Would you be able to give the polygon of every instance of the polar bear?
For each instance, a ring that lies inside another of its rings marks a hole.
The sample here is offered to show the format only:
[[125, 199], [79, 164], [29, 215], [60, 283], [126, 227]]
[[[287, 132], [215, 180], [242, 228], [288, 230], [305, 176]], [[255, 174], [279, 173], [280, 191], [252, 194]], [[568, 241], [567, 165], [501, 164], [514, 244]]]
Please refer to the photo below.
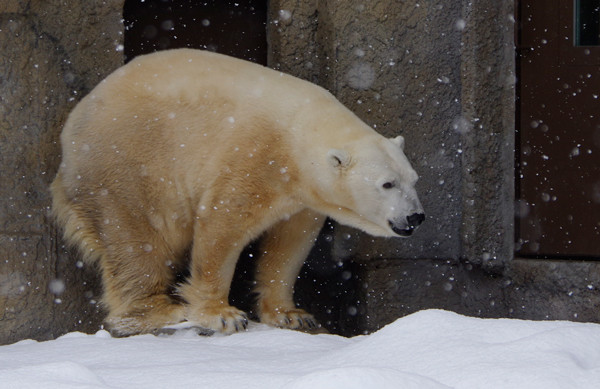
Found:
[[[404, 138], [386, 139], [361, 121], [324, 89], [305, 81], [255, 64], [206, 51], [179, 49], [140, 56], [107, 77], [80, 102], [70, 114], [61, 135], [62, 162], [51, 188], [53, 198], [52, 211], [63, 231], [66, 242], [78, 248], [85, 261], [98, 263], [104, 285], [102, 302], [108, 313], [105, 323], [115, 336], [149, 333], [186, 320], [200, 327], [228, 333], [245, 329], [248, 323], [245, 313], [227, 304], [230, 284], [240, 252], [251, 241], [262, 235], [261, 257], [258, 261], [256, 275], [257, 309], [261, 321], [274, 326], [298, 329], [315, 326], [314, 317], [293, 305], [294, 281], [327, 216], [378, 237], [408, 237], [425, 217], [414, 186], [418, 177], [403, 152]], [[185, 266], [190, 270], [188, 279], [176, 285], [176, 273]]]

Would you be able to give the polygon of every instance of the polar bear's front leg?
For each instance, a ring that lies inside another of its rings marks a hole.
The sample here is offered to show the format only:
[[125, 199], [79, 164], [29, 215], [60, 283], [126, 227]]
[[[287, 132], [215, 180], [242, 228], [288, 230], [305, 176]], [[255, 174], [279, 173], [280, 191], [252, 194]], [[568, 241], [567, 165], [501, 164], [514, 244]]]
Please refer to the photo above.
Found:
[[261, 248], [262, 254], [257, 265], [256, 276], [258, 299], [257, 306], [261, 322], [274, 326], [295, 329], [309, 329], [317, 326], [316, 320], [304, 310], [296, 308], [293, 299], [294, 285], [301, 268], [315, 241], [324, 223], [325, 218], [321, 215], [309, 210], [304, 210], [285, 221], [280, 222], [271, 228], [264, 237]]
[[228, 304], [228, 297], [231, 283], [239, 255], [245, 244], [239, 244], [231, 242], [242, 242], [242, 233], [234, 231], [215, 229], [210, 233], [208, 229], [198, 229], [204, 233], [196, 233], [191, 254], [190, 275], [188, 282], [179, 287], [179, 293], [187, 303], [184, 310], [186, 319], [194, 325], [224, 333], [231, 333], [245, 329], [248, 324], [248, 318], [244, 312]]

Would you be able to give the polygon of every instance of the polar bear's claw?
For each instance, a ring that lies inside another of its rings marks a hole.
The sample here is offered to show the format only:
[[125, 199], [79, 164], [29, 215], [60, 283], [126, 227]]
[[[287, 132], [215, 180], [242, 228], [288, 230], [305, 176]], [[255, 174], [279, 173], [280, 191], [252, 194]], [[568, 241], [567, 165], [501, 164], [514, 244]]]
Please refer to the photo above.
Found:
[[248, 328], [249, 321], [246, 313], [230, 306], [222, 307], [209, 307], [205, 306], [196, 308], [188, 307], [186, 314], [186, 319], [190, 322], [201, 327], [209, 329], [226, 334], [230, 334], [236, 332], [244, 331]]
[[313, 316], [301, 309], [291, 309], [289, 310], [276, 310], [275, 312], [269, 313], [264, 312], [261, 316], [261, 322], [276, 327], [297, 330], [313, 330], [321, 327]]

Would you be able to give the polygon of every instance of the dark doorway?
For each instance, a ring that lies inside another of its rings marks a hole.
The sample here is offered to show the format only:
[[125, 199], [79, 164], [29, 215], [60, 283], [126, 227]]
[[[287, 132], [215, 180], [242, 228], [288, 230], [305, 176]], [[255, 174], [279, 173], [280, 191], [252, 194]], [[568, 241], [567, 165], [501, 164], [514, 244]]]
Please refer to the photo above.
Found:
[[124, 7], [125, 36], [124, 37], [126, 62], [138, 55], [150, 53], [159, 50], [188, 47], [213, 51], [266, 65], [267, 55], [266, 25], [267, 21], [267, 0], [237, 0], [233, 1], [219, 0], [183, 0], [179, 1], [165, 0], [126, 0]]
[[518, 2], [520, 28], [518, 36], [519, 96], [517, 183], [517, 255], [526, 256], [568, 258], [600, 258], [600, 37], [599, 33], [600, 0], [553, 1], [523, 0]]

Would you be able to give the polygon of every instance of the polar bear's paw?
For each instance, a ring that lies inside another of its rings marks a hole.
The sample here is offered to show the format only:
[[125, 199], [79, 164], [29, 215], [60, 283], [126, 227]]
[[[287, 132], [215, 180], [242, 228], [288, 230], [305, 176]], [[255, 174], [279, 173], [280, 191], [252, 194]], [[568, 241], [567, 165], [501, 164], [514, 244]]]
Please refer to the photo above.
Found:
[[[104, 322], [105, 325], [113, 337], [123, 337], [140, 334], [151, 333], [162, 327], [180, 322], [184, 319], [184, 313], [182, 305], [173, 303], [167, 295], [157, 295], [135, 301], [127, 305], [123, 304], [125, 308], [119, 312], [114, 310], [110, 311]], [[106, 298], [105, 301], [110, 301]]]
[[261, 322], [275, 327], [312, 332], [322, 327], [320, 325], [312, 315], [301, 309], [276, 309], [271, 312], [262, 312], [261, 317]]
[[230, 334], [235, 332], [244, 331], [247, 329], [249, 321], [246, 313], [236, 308], [229, 306], [220, 306], [216, 307], [209, 307], [197, 308], [189, 307], [186, 311], [186, 318], [189, 322], [202, 328], [209, 329], [226, 334]]

